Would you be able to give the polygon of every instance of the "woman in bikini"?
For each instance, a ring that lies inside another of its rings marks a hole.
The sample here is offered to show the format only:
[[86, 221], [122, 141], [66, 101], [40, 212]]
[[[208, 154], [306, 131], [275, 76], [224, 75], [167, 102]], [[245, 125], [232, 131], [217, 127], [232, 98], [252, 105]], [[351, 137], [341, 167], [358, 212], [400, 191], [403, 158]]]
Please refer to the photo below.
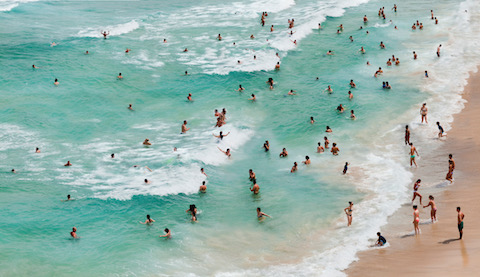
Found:
[[413, 215], [414, 219], [413, 222], [415, 231], [415, 235], [416, 235], [420, 234], [419, 225], [419, 220], [420, 222], [419, 216], [419, 212], [416, 205], [413, 206], [414, 211]]
[[257, 209], [257, 217], [259, 221], [264, 220], [264, 216], [272, 218], [270, 216], [263, 212], [261, 212], [261, 208], [259, 206]]
[[344, 213], [345, 212], [347, 216], [348, 224], [347, 226], [350, 226], [352, 223], [353, 215], [352, 217], [353, 209], [352, 211], [353, 205], [353, 204], [350, 200], [348, 207], [344, 209]]
[[418, 192], [419, 186], [420, 188], [421, 179], [418, 179], [415, 183], [413, 189], [413, 193], [412, 204], [415, 199], [417, 195], [418, 196], [420, 200], [420, 205], [422, 205], [422, 197]]
[[420, 110], [421, 120], [422, 124], [425, 119], [425, 123], [429, 124], [428, 123], [427, 118], [428, 108], [426, 107], [426, 103], [423, 103], [423, 104]]
[[428, 205], [422, 207], [425, 208], [431, 205], [431, 218], [433, 224], [435, 220], [436, 222], [436, 213], [437, 209], [434, 201], [434, 197], [431, 195], [429, 195], [429, 197], [430, 201], [429, 201]]

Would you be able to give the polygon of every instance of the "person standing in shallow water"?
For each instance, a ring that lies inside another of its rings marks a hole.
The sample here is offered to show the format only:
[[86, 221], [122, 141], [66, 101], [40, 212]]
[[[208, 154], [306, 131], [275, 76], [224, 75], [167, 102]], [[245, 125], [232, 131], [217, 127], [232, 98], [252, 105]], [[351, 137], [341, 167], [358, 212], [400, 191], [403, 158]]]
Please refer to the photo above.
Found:
[[410, 141], [410, 132], [409, 127], [407, 124], [405, 127], [405, 144], [408, 145], [409, 145]]
[[437, 209], [434, 201], [434, 197], [431, 195], [429, 195], [429, 201], [428, 205], [424, 206], [423, 207], [423, 208], [427, 208], [427, 207], [431, 206], [431, 218], [433, 224], [436, 220], [436, 213]]
[[417, 209], [417, 205], [414, 205], [413, 208], [414, 212], [413, 213], [413, 219], [414, 217], [413, 223], [415, 231], [415, 235], [416, 235], [420, 234], [419, 223], [420, 219], [419, 218], [419, 210]]
[[413, 143], [409, 143], [410, 147], [411, 147], [410, 152], [410, 165], [411, 167], [414, 163], [417, 168], [417, 165], [415, 160], [415, 156], [416, 158], [415, 154], [418, 155], [419, 155], [417, 150], [416, 149], [413, 145]]
[[344, 209], [345, 214], [346, 212], [348, 224], [347, 226], [351, 226], [353, 218], [353, 202], [349, 202], [349, 206], [348, 207]]

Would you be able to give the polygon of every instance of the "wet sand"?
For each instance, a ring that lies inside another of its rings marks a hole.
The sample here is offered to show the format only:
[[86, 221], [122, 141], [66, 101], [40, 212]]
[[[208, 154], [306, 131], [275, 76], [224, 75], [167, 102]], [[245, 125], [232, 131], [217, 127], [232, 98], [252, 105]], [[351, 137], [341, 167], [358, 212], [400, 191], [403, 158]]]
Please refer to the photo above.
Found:
[[[480, 223], [478, 215], [480, 208], [480, 186], [478, 182], [480, 175], [480, 71], [471, 74], [463, 95], [464, 99], [468, 101], [460, 114], [455, 115], [452, 129], [448, 132], [448, 136], [436, 153], [420, 153], [422, 158], [419, 162], [419, 168], [415, 170], [415, 176], [430, 175], [438, 185], [428, 188], [422, 188], [418, 191], [423, 195], [423, 205], [428, 204], [428, 194], [434, 195], [437, 208], [437, 223], [430, 225], [430, 207], [423, 209], [419, 204], [421, 223], [420, 227], [422, 234], [416, 237], [413, 234], [413, 210], [410, 203], [403, 205], [389, 220], [389, 224], [380, 230], [390, 245], [384, 248], [375, 248], [359, 253], [359, 260], [351, 265], [345, 272], [350, 276], [432, 276], [476, 276], [480, 275], [477, 264], [480, 259]], [[454, 183], [450, 185], [443, 181], [448, 169], [448, 153], [453, 153], [456, 166], [454, 174]], [[457, 225], [457, 206], [461, 207], [465, 215], [464, 226], [464, 235], [462, 240], [458, 240], [459, 236]], [[376, 239], [376, 235], [372, 233], [372, 245]], [[417, 197], [415, 204], [419, 205]]]

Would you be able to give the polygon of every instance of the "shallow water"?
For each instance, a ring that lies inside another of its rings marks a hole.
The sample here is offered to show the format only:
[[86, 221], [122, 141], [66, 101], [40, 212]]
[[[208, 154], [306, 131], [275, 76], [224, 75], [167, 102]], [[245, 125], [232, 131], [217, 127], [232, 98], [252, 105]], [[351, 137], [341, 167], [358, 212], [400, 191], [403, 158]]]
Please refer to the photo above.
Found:
[[[402, 3], [397, 14], [390, 10], [394, 1], [264, 1], [234, 2], [136, 2], [117, 4], [61, 1], [7, 2], [1, 6], [20, 4], [0, 12], [0, 96], [0, 148], [1, 168], [0, 275], [133, 275], [209, 276], [214, 275], [339, 275], [386, 220], [408, 197], [407, 189], [414, 174], [407, 169], [407, 150], [403, 146], [403, 125], [412, 123], [414, 141], [424, 142], [422, 151], [429, 151], [428, 137], [435, 134], [434, 120], [440, 120], [446, 129], [453, 113], [461, 109], [460, 93], [468, 72], [478, 64], [475, 27], [478, 20], [473, 2]], [[315, 153], [316, 145], [326, 135], [341, 148], [340, 156]], [[428, 100], [432, 119], [429, 127], [418, 125], [418, 104]], [[350, 200], [355, 203], [355, 224], [347, 229], [342, 211]], [[227, 108], [227, 125], [215, 129], [214, 109]], [[248, 168], [255, 170], [262, 193], [251, 196]], [[192, 223], [184, 211], [193, 203], [200, 211], [197, 223]], [[294, 161], [300, 163], [309, 154], [313, 164], [300, 166], [296, 174], [289, 173]], [[385, 62], [393, 54], [401, 59], [401, 66], [386, 67]], [[255, 208], [259, 207], [273, 218], [257, 222]], [[171, 241], [157, 238], [167, 226], [174, 233]], [[294, 35], [288, 37], [287, 18], [295, 18]], [[76, 226], [81, 240], [69, 240], [70, 227]], [[148, 213], [157, 221], [153, 226], [140, 225]], [[268, 10], [267, 25], [262, 28], [259, 23], [260, 13]], [[410, 26], [418, 18], [426, 29], [411, 31]], [[437, 26], [429, 19], [431, 6], [441, 21]], [[378, 7], [386, 6], [387, 21], [377, 17]], [[206, 179], [209, 192], [198, 195], [198, 186]], [[227, 159], [216, 147], [232, 149], [232, 159]], [[186, 135], [179, 135], [183, 119], [191, 129]], [[441, 60], [434, 56], [438, 43], [444, 44]], [[277, 158], [283, 146], [290, 152], [286, 159]], [[375, 80], [373, 73], [381, 65], [385, 74]], [[351, 163], [348, 176], [341, 175], [345, 161]], [[460, 58], [465, 68], [448, 71]], [[272, 77], [276, 88], [270, 91], [264, 81]], [[221, 143], [211, 135], [230, 132]], [[389, 81], [393, 90], [381, 90], [382, 81]], [[109, 29], [111, 36], [105, 41], [99, 31]], [[268, 139], [272, 150], [266, 153], [261, 147]], [[347, 109], [343, 115], [334, 110], [340, 103]], [[141, 143], [147, 137], [154, 145], [144, 148]], [[354, 109], [358, 120], [348, 119], [350, 109]], [[335, 34], [339, 24], [346, 26], [343, 34]], [[60, 202], [69, 193], [76, 201]], [[329, 95], [323, 91], [330, 84], [335, 92]], [[365, 26], [361, 19], [366, 12], [370, 21]], [[280, 54], [281, 70], [273, 70]], [[420, 58], [413, 62], [411, 52], [416, 50]], [[253, 103], [247, 100], [253, 92], [258, 100]], [[431, 77], [426, 81], [422, 74], [427, 68]], [[297, 90], [297, 96], [287, 96], [289, 89]], [[188, 93], [193, 94], [193, 104], [185, 100]], [[348, 100], [347, 90], [353, 91], [354, 100]], [[235, 91], [240, 83], [246, 90], [242, 93]], [[368, 52], [362, 56], [358, 51], [363, 45]], [[388, 46], [383, 50], [377, 46], [381, 40]], [[324, 132], [326, 124], [334, 130], [329, 134]], [[350, 78], [358, 87], [349, 89]], [[329, 50], [335, 50], [335, 56], [324, 55]], [[74, 166], [62, 167], [68, 159]], [[199, 173], [203, 166], [209, 178]], [[115, 79], [120, 71], [125, 79]], [[214, 39], [221, 32], [223, 41]], [[125, 108], [133, 103], [134, 112]], [[52, 85], [56, 77], [61, 85]], [[317, 123], [309, 124], [310, 115]], [[38, 146], [43, 153], [33, 153]], [[471, 14], [459, 12], [469, 8]], [[268, 32], [273, 23], [275, 32]], [[316, 28], [321, 21], [323, 30]]]

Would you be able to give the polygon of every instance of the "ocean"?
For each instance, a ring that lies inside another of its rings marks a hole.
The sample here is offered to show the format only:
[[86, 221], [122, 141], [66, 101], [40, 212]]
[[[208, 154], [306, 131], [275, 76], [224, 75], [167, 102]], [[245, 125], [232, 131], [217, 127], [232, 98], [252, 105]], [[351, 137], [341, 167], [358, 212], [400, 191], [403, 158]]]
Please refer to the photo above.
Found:
[[[155, 1], [36, 1], [0, 0], [0, 258], [0, 276], [344, 276], [343, 270], [356, 259], [356, 252], [368, 249], [380, 228], [401, 205], [410, 202], [412, 178], [418, 178], [409, 165], [408, 147], [404, 144], [404, 125], [410, 125], [413, 141], [421, 155], [444, 145], [437, 138], [436, 120], [448, 131], [454, 115], [462, 110], [464, 100], [460, 97], [468, 75], [480, 62], [479, 3], [473, 0], [424, 2], [413, 1], [335, 0]], [[316, 153], [317, 143], [326, 137], [340, 148], [340, 154]], [[255, 171], [261, 194], [251, 195], [248, 169]], [[350, 200], [354, 202], [353, 225], [349, 227], [343, 210]], [[419, 108], [425, 101], [429, 109], [429, 124], [420, 124]], [[226, 110], [226, 125], [217, 128], [214, 110]], [[194, 203], [198, 208], [198, 221], [193, 224], [185, 211]], [[256, 218], [257, 206], [272, 217], [260, 222]], [[140, 224], [148, 213], [156, 222], [150, 226]], [[172, 239], [158, 238], [166, 227], [172, 231]], [[71, 240], [69, 233], [74, 225], [81, 239]], [[394, 55], [401, 63], [387, 67], [386, 61]], [[191, 129], [185, 134], [179, 134], [185, 119]], [[268, 12], [264, 28], [259, 22], [263, 11]], [[207, 193], [197, 192], [203, 181], [208, 185]], [[278, 158], [283, 147], [290, 152], [287, 158]], [[385, 7], [386, 20], [377, 15], [380, 7]], [[231, 149], [231, 159], [216, 149]], [[289, 173], [294, 161], [299, 164], [297, 173]], [[270, 77], [276, 82], [273, 90], [265, 83]], [[265, 152], [261, 146], [268, 139], [271, 151]], [[410, 29], [418, 19], [424, 29]], [[342, 103], [346, 112], [338, 114], [336, 107]], [[382, 89], [382, 82], [389, 82], [393, 89]], [[310, 165], [301, 164], [307, 155], [312, 160]], [[350, 169], [346, 175], [341, 174], [347, 161]], [[141, 144], [147, 137], [153, 145], [147, 147]], [[288, 20], [294, 18], [295, 27], [288, 29]], [[429, 19], [431, 9], [440, 22]], [[436, 54], [437, 45], [442, 44], [440, 59]], [[357, 120], [350, 120], [350, 110], [354, 110]], [[379, 66], [384, 74], [373, 77]], [[350, 79], [355, 81], [357, 88], [349, 88]], [[75, 201], [63, 201], [69, 193]], [[425, 182], [425, 189], [438, 184]], [[334, 92], [330, 94], [324, 90], [330, 85]], [[219, 131], [229, 135], [219, 140]], [[101, 31], [110, 32], [104, 40]], [[255, 93], [257, 101], [247, 100]], [[246, 89], [242, 92], [237, 91], [240, 84]], [[336, 33], [342, 23], [344, 32]], [[279, 61], [281, 70], [273, 70]], [[186, 101], [190, 92], [194, 101]], [[69, 160], [74, 166], [62, 166]], [[367, 53], [358, 52], [363, 45]], [[413, 61], [413, 50], [419, 58]], [[297, 95], [287, 95], [293, 89]]]

